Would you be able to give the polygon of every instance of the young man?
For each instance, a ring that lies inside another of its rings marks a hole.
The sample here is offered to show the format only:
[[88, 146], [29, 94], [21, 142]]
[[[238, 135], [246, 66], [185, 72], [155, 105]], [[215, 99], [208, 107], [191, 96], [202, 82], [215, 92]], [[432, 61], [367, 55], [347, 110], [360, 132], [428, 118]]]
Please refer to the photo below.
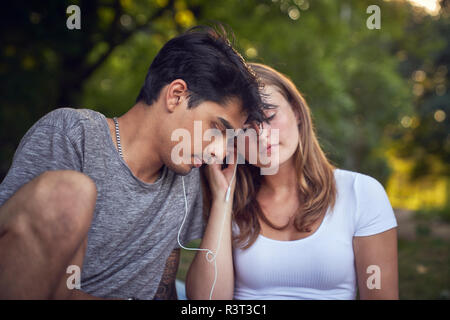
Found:
[[[213, 127], [224, 131], [228, 128], [241, 128], [246, 121], [263, 121], [262, 104], [256, 79], [241, 57], [231, 46], [225, 36], [205, 27], [191, 30], [169, 41], [153, 60], [135, 105], [124, 116], [112, 120], [93, 110], [64, 108], [58, 109], [41, 118], [24, 136], [15, 154], [12, 165], [0, 188], [0, 298], [63, 299], [117, 298], [162, 299], [177, 298], [174, 284], [179, 258], [177, 236], [185, 211], [185, 206], [181, 176], [184, 176], [189, 207], [181, 238], [182, 244], [203, 235], [202, 202], [198, 166], [193, 160], [202, 156], [191, 151], [189, 163], [176, 164], [171, 158], [172, 148], [178, 143], [171, 139], [172, 131], [181, 128], [187, 129], [193, 135], [194, 121], [201, 121], [203, 131]], [[81, 270], [81, 288], [70, 290], [68, 285], [76, 278], [77, 265]], [[210, 148], [212, 153], [223, 154], [221, 150]], [[202, 143], [203, 150], [209, 146]]]

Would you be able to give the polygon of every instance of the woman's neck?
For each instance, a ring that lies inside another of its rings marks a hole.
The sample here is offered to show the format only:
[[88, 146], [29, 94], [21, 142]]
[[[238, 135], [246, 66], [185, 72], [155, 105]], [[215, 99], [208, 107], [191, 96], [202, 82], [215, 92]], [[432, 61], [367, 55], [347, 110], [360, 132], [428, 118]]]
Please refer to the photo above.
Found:
[[273, 175], [264, 175], [262, 180], [261, 191], [266, 192], [273, 195], [279, 195], [288, 193], [292, 193], [297, 187], [297, 175], [295, 174], [295, 170], [294, 159], [292, 158], [280, 165], [277, 173]]

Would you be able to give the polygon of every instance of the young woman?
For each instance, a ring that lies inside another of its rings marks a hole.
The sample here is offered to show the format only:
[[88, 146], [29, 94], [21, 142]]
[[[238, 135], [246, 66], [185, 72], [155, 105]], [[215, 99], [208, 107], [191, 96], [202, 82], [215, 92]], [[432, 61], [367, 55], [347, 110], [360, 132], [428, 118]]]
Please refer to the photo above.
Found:
[[[209, 299], [213, 284], [212, 299], [355, 299], [358, 288], [360, 299], [398, 299], [397, 240], [396, 219], [383, 186], [376, 179], [363, 174], [337, 168], [330, 163], [322, 151], [315, 135], [308, 105], [293, 83], [285, 76], [265, 65], [253, 64], [253, 69], [264, 84], [264, 98], [275, 107], [267, 110], [268, 123], [261, 125], [257, 146], [258, 150], [270, 153], [278, 172], [272, 175], [260, 175], [261, 163], [239, 165], [229, 201], [225, 201], [225, 194], [232, 176], [234, 164], [222, 171], [220, 165], [211, 165], [205, 168], [208, 187], [204, 189], [204, 212], [208, 212], [208, 222], [200, 247], [209, 249], [215, 253], [215, 269], [211, 260], [212, 254], [207, 260], [206, 251], [198, 252], [188, 272], [186, 282], [186, 292], [189, 299]], [[275, 129], [279, 129], [279, 143], [272, 145], [268, 142]], [[248, 147], [245, 153], [248, 160]]]

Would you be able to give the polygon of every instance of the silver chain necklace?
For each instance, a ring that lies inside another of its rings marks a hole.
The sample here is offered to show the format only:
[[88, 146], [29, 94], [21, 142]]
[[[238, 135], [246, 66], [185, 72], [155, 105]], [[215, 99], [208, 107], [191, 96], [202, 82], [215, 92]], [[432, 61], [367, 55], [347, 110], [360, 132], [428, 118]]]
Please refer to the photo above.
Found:
[[117, 146], [119, 154], [123, 160], [123, 156], [122, 149], [120, 139], [119, 126], [117, 117], [113, 117], [113, 120], [115, 124], [115, 131]]

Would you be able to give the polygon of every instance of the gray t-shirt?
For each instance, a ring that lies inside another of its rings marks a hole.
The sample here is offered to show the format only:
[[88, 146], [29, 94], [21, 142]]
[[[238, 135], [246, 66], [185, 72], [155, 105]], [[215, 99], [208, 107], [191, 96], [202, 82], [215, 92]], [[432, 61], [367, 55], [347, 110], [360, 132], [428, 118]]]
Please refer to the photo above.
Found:
[[[111, 136], [105, 116], [92, 110], [82, 109], [61, 108], [51, 112], [39, 120], [24, 136], [15, 154], [11, 168], [0, 186], [0, 206], [16, 192], [20, 187], [45, 171], [54, 170], [76, 170], [89, 176], [95, 182], [98, 193], [94, 217], [88, 235], [88, 245], [82, 270], [81, 289], [94, 296], [124, 298], [133, 296], [142, 299], [152, 299], [156, 292], [163, 273], [166, 261], [172, 250], [178, 247], [177, 235], [185, 213], [185, 204], [181, 177], [164, 166], [160, 177], [153, 184], [146, 183], [136, 178], [118, 153]], [[181, 244], [186, 245], [190, 240], [202, 237], [204, 226], [202, 215], [202, 200], [199, 170], [194, 168], [184, 179], [186, 188], [188, 213], [181, 235]]]

